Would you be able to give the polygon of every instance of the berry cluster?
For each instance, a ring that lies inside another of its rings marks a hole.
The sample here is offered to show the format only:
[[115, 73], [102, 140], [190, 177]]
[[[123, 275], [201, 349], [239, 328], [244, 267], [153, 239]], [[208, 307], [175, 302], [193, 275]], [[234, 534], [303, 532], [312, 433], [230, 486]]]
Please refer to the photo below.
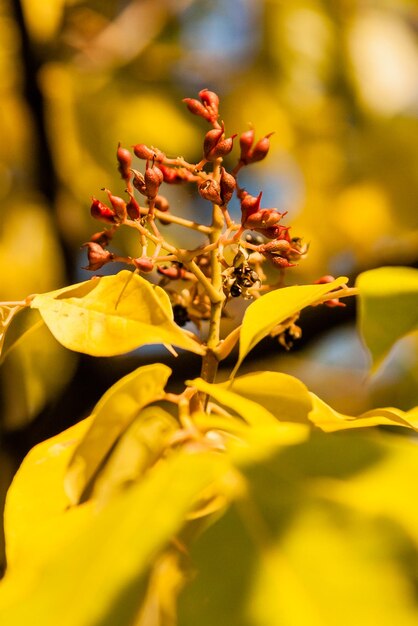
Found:
[[[269, 152], [271, 133], [256, 141], [253, 128], [239, 136], [239, 154], [235, 165], [229, 172], [224, 165], [224, 159], [232, 153], [237, 135], [226, 136], [223, 122], [219, 120], [219, 97], [213, 92], [206, 89], [199, 92], [199, 99], [185, 98], [188, 111], [206, 120], [211, 126], [204, 136], [201, 161], [192, 164], [183, 158], [169, 158], [160, 149], [142, 144], [133, 145], [134, 156], [146, 163], [143, 171], [133, 168], [133, 154], [119, 145], [117, 152], [118, 171], [125, 184], [126, 199], [114, 195], [107, 188], [108, 204], [93, 197], [91, 207], [91, 216], [106, 224], [106, 229], [94, 234], [86, 244], [89, 270], [96, 271], [109, 262], [120, 261], [132, 265], [135, 271], [147, 274], [154, 272], [154, 277], [167, 292], [172, 302], [175, 319], [180, 326], [192, 320], [199, 329], [201, 322], [211, 318], [211, 304], [222, 302], [222, 311], [229, 299], [240, 297], [246, 299], [258, 297], [259, 293], [283, 285], [283, 272], [306, 255], [308, 248], [301, 239], [290, 235], [290, 227], [281, 223], [287, 212], [261, 207], [262, 191], [255, 197], [239, 186], [238, 175], [242, 168], [263, 160]], [[191, 184], [195, 186], [199, 195], [212, 204], [212, 222], [207, 224], [190, 221], [171, 211], [168, 200], [162, 193], [163, 185]], [[176, 247], [163, 236], [159, 226], [173, 223], [198, 231], [206, 237], [206, 242], [197, 248], [189, 250]], [[139, 235], [139, 254], [136, 258], [119, 256], [107, 249], [120, 226], [135, 228]], [[231, 219], [227, 207], [235, 194], [241, 205], [241, 221], [237, 223]], [[277, 278], [269, 285], [262, 265], [267, 262], [279, 272]], [[140, 202], [134, 192], [144, 197], [144, 202]]]

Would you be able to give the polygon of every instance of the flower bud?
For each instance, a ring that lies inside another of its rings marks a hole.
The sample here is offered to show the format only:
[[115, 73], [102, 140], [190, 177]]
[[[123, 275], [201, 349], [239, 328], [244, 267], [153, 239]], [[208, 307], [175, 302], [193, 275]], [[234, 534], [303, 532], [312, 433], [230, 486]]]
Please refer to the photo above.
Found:
[[222, 205], [227, 205], [231, 199], [236, 188], [236, 181], [234, 177], [226, 171], [224, 167], [221, 168], [220, 185], [220, 193]]
[[146, 196], [151, 199], [155, 198], [158, 193], [159, 188], [164, 179], [162, 171], [158, 167], [154, 166], [151, 168], [147, 168], [145, 172], [144, 179], [145, 182]]
[[137, 201], [133, 195], [133, 194], [128, 191], [130, 198], [126, 206], [127, 210], [127, 213], [130, 219], [135, 220], [140, 218], [141, 216], [141, 211], [140, 206]]
[[151, 258], [144, 257], [140, 257], [132, 260], [137, 269], [144, 273], [148, 273], [152, 271], [154, 268], [154, 263]]
[[152, 160], [155, 156], [155, 152], [145, 145], [143, 144], [138, 144], [132, 147], [135, 155], [139, 158], [145, 160]]
[[105, 230], [95, 233], [91, 236], [90, 241], [98, 244], [103, 248], [107, 247], [112, 239], [114, 234], [114, 228], [110, 228], [112, 229]]
[[255, 212], [248, 216], [245, 222], [244, 226], [249, 229], [267, 229], [276, 225], [282, 218], [284, 214], [280, 213], [275, 209], [271, 209], [265, 208]]
[[204, 139], [203, 150], [205, 158], [208, 158], [209, 153], [211, 152], [219, 142], [224, 132], [223, 128], [218, 129], [213, 129], [207, 132]]
[[114, 211], [117, 217], [119, 222], [124, 222], [127, 216], [127, 211], [126, 202], [121, 198], [112, 194], [109, 189], [103, 189], [107, 194], [112, 205]]
[[222, 204], [221, 191], [220, 184], [216, 181], [212, 179], [208, 179], [199, 185], [198, 190], [202, 198], [216, 204]]
[[188, 180], [194, 176], [188, 171], [184, 168], [173, 167], [169, 167], [159, 163], [159, 168], [163, 175], [163, 179], [165, 183], [172, 184], [178, 184]]
[[214, 92], [210, 91], [207, 89], [202, 89], [198, 95], [205, 107], [211, 109], [214, 114], [218, 115], [219, 100], [219, 96]]
[[246, 164], [257, 162], [263, 160], [266, 156], [269, 150], [270, 146], [270, 142], [269, 137], [274, 133], [270, 133], [257, 142], [253, 148], [247, 156]]
[[208, 161], [214, 161], [219, 158], [225, 156], [231, 152], [233, 148], [233, 141], [236, 136], [235, 134], [229, 138], [219, 141], [209, 152], [205, 157]]
[[130, 152], [126, 149], [122, 148], [119, 143], [117, 151], [118, 170], [122, 178], [127, 182], [130, 178], [131, 174], [130, 170], [132, 162], [132, 157]]
[[278, 239], [259, 246], [258, 251], [262, 253], [275, 254], [281, 255], [286, 257], [292, 250], [290, 242], [284, 239]]
[[84, 243], [83, 247], [88, 247], [88, 252], [87, 250], [89, 265], [83, 269], [94, 271], [99, 269], [109, 262], [113, 261], [114, 255], [107, 250], [104, 250], [100, 244], [95, 242], [91, 242]]
[[247, 158], [249, 154], [254, 141], [254, 129], [250, 129], [240, 135], [239, 141], [241, 150], [240, 159], [243, 163], [247, 164]]
[[157, 195], [155, 198], [154, 203], [155, 209], [156, 209], [162, 212], [167, 212], [169, 209], [169, 203], [166, 197], [161, 195]]
[[117, 217], [112, 209], [97, 199], [92, 196], [91, 213], [92, 217], [106, 223], [111, 224], [115, 224], [119, 222]]
[[258, 211], [261, 203], [262, 192], [261, 191], [257, 197], [255, 197], [245, 192], [241, 197], [241, 207], [242, 217], [241, 222], [243, 226], [244, 226], [249, 216]]
[[279, 255], [268, 255], [268, 257], [271, 262], [276, 268], [281, 269], [285, 269], [290, 267], [294, 267], [295, 265], [294, 263], [290, 263], [286, 258]]
[[188, 109], [192, 114], [198, 115], [208, 120], [210, 116], [208, 111], [202, 103], [195, 99], [185, 98], [181, 101], [185, 102]]

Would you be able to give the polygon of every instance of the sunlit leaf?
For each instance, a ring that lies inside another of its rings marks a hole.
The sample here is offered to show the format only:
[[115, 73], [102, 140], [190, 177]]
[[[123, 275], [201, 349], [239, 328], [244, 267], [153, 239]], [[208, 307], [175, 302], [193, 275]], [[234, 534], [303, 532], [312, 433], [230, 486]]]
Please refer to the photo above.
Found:
[[202, 355], [205, 350], [200, 344], [189, 337], [173, 320], [171, 305], [160, 287], [153, 285], [140, 276], [125, 270], [116, 274], [85, 282], [48, 293], [36, 295], [32, 301], [31, 306], [39, 310], [45, 322], [57, 340], [67, 348], [95, 356], [111, 356], [125, 353], [146, 344], [161, 343], [171, 344]]
[[35, 40], [43, 43], [47, 42], [56, 35], [58, 29], [61, 23], [63, 12], [66, 4], [66, 0], [48, 0], [48, 3], [41, 0], [22, 0], [22, 7], [26, 24], [31, 37]]
[[237, 377], [230, 383], [220, 383], [219, 388], [228, 389], [248, 399], [256, 402], [272, 413], [277, 419], [286, 422], [298, 422], [307, 423], [307, 417], [311, 407], [311, 400], [307, 388], [301, 381], [294, 377], [280, 372], [260, 371]]
[[325, 432], [332, 432], [343, 430], [368, 427], [380, 425], [398, 426], [409, 427], [418, 430], [418, 408], [405, 412], [395, 408], [383, 408], [370, 410], [356, 417], [342, 414], [332, 408], [314, 394], [310, 393], [313, 406], [312, 410], [309, 414], [309, 420], [316, 426]]
[[[297, 626], [304, 624], [319, 626], [338, 623], [343, 626], [377, 624], [388, 626], [397, 623], [414, 626], [418, 605], [414, 589], [416, 553], [400, 518], [400, 510], [417, 529], [418, 515], [415, 504], [415, 476], [418, 462], [414, 443], [393, 437], [387, 440], [362, 434], [330, 435], [319, 433], [303, 444], [286, 448], [270, 460], [242, 469], [248, 485], [245, 494], [195, 542], [191, 555], [197, 575], [181, 595], [179, 622], [183, 626], [212, 626], [222, 615], [222, 622], [231, 626], [240, 626], [244, 624]], [[365, 507], [356, 508], [356, 493], [358, 487]], [[388, 480], [395, 497], [390, 497], [385, 505]], [[398, 509], [393, 516], [390, 507], [396, 500]], [[386, 519], [382, 520], [379, 512], [384, 512]], [[367, 509], [368, 497], [373, 505]], [[379, 496], [373, 495], [377, 487]]]
[[303, 308], [316, 302], [324, 295], [346, 283], [347, 278], [341, 277], [328, 284], [293, 286], [275, 290], [260, 297], [250, 304], [246, 310], [243, 319], [240, 338], [239, 357], [232, 375], [234, 375], [245, 357], [252, 348], [272, 331], [274, 327], [294, 315]]
[[72, 503], [77, 503], [89, 482], [96, 472], [108, 453], [119, 437], [134, 420], [140, 415], [141, 409], [162, 397], [166, 383], [171, 372], [170, 368], [162, 364], [157, 363], [139, 367], [133, 372], [122, 378], [107, 391], [93, 410], [91, 426], [72, 456], [65, 480], [66, 490]]
[[378, 366], [387, 355], [395, 342], [410, 333], [418, 330], [418, 269], [403, 267], [384, 267], [365, 272], [359, 275], [356, 284], [360, 294], [359, 328], [365, 343], [371, 354], [374, 366]]
[[161, 455], [168, 438], [178, 426], [177, 422], [169, 413], [158, 406], [151, 406], [143, 409], [138, 416], [117, 443], [110, 457], [95, 483], [92, 497], [100, 499], [109, 498], [117, 490], [133, 481], [143, 474]]
[[[3, 425], [9, 429], [16, 429], [26, 425], [49, 403], [53, 402], [66, 386], [74, 372], [78, 358], [76, 354], [67, 350], [55, 340], [42, 320], [38, 311], [27, 309], [19, 314], [13, 322], [7, 334], [4, 353], [4, 361], [1, 368], [1, 386], [3, 402]], [[54, 375], [51, 375], [52, 367]]]
[[[226, 443], [235, 461], [245, 463], [269, 455], [279, 447], [283, 445], [292, 445], [304, 440], [308, 436], [309, 428], [303, 424], [292, 423], [284, 421], [280, 422], [273, 413], [257, 402], [229, 389], [227, 384], [211, 384], [199, 378], [186, 383], [194, 386], [200, 391], [209, 395], [225, 406], [237, 413], [244, 421], [240, 424], [230, 420], [219, 420], [215, 414], [213, 422], [213, 429], [223, 430], [234, 435]], [[202, 426], [206, 426], [204, 420], [198, 416], [196, 421]], [[211, 420], [208, 418], [207, 428]]]
[[33, 577], [19, 581], [20, 568], [11, 569], [0, 587], [0, 621], [9, 626], [36, 623], [46, 626], [102, 626], [107, 625], [130, 626], [141, 604], [149, 571], [157, 557], [184, 523], [185, 517], [202, 491], [215, 482], [222, 481], [231, 469], [223, 456], [211, 453], [195, 454], [177, 453], [150, 471], [144, 480], [120, 492], [103, 507], [94, 508], [90, 517], [74, 532], [67, 532], [67, 542], [46, 559]]
[[[89, 427], [91, 418], [87, 418], [56, 436], [37, 445], [26, 456], [13, 480], [7, 496], [5, 512], [5, 531], [7, 543], [7, 564], [12, 568], [30, 569], [37, 563], [55, 550], [60, 541], [60, 537], [65, 534], [67, 527], [77, 523], [84, 517], [87, 507], [69, 510], [69, 500], [64, 489], [64, 477], [67, 465], [75, 448]], [[65, 520], [60, 516], [67, 511]]]

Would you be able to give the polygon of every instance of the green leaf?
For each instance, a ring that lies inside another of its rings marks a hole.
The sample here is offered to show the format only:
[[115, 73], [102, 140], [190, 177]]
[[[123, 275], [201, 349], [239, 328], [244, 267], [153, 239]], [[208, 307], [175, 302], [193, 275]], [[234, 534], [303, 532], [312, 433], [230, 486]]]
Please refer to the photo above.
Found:
[[303, 308], [316, 302], [323, 296], [346, 283], [348, 278], [341, 277], [328, 284], [293, 286], [275, 290], [260, 297], [250, 304], [245, 312], [241, 328], [239, 354], [238, 361], [231, 375], [234, 376], [246, 355], [253, 349], [255, 345], [270, 333], [276, 326], [297, 313]]
[[72, 503], [77, 503], [92, 478], [119, 437], [140, 414], [141, 410], [147, 405], [162, 398], [167, 380], [171, 373], [170, 367], [157, 363], [140, 367], [121, 379], [106, 392], [93, 410], [91, 426], [75, 451], [70, 462], [65, 480], [66, 490]]
[[[141, 604], [150, 568], [158, 556], [184, 524], [186, 516], [193, 508], [201, 493], [214, 484], [221, 483], [231, 470], [224, 456], [212, 453], [188, 454], [179, 452], [155, 466], [141, 481], [120, 492], [102, 507], [90, 506], [89, 515], [76, 527], [67, 526], [65, 541], [61, 541], [59, 548], [47, 553], [46, 558], [31, 572], [31, 562], [10, 569], [0, 587], [0, 622], [9, 626], [21, 626], [25, 624], [41, 624], [45, 626], [131, 626]], [[51, 542], [54, 546], [54, 533], [50, 524]], [[86, 505], [69, 510], [83, 511]], [[59, 527], [62, 523], [62, 517], [54, 521]]]
[[407, 334], [418, 330], [418, 270], [405, 267], [384, 267], [364, 272], [358, 276], [356, 285], [359, 290], [360, 309], [359, 314], [359, 329], [365, 343], [370, 352], [374, 366], [378, 367], [396, 342]]
[[118, 441], [95, 483], [92, 497], [100, 500], [107, 499], [117, 490], [136, 480], [160, 458], [170, 435], [178, 428], [178, 422], [166, 411], [157, 405], [144, 408], [135, 420]]
[[59, 342], [69, 349], [95, 356], [111, 356], [126, 353], [143, 345], [156, 343], [171, 344], [198, 354], [204, 354], [205, 350], [203, 346], [193, 339], [174, 322], [171, 305], [165, 292], [137, 274], [124, 270], [115, 275], [91, 280], [55, 291], [35, 296], [31, 303], [32, 308], [38, 309], [49, 329]]

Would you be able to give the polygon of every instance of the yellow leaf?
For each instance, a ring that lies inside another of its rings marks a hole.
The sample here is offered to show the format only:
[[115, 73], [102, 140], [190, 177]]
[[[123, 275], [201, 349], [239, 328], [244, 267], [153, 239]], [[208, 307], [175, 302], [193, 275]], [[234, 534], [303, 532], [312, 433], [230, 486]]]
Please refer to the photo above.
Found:
[[[213, 430], [220, 429], [232, 434], [232, 438], [227, 438], [225, 442], [229, 449], [232, 457], [238, 464], [242, 463], [253, 462], [271, 454], [279, 447], [283, 445], [291, 445], [302, 442], [309, 435], [309, 427], [305, 424], [279, 421], [276, 416], [259, 403], [229, 389], [227, 383], [211, 384], [199, 378], [192, 381], [186, 381], [186, 384], [194, 386], [200, 391], [211, 396], [221, 403], [234, 411], [243, 418], [241, 425], [231, 418], [221, 420], [215, 415], [213, 421]], [[209, 426], [210, 418], [206, 422], [201, 416], [197, 416], [197, 422], [204, 427]]]
[[91, 426], [75, 451], [70, 461], [65, 480], [65, 485], [68, 496], [73, 504], [77, 503], [82, 495], [84, 490], [119, 437], [140, 413], [143, 407], [161, 398], [168, 378], [171, 373], [170, 367], [157, 363], [139, 367], [133, 372], [122, 378], [107, 391], [93, 410]]
[[43, 43], [47, 42], [53, 38], [56, 34], [61, 22], [63, 12], [65, 8], [66, 0], [49, 0], [46, 2], [43, 0], [22, 0], [22, 6], [24, 17], [28, 30], [33, 38], [37, 41]]
[[124, 269], [116, 275], [88, 281], [59, 290], [35, 296], [31, 303], [32, 308], [38, 309], [49, 329], [59, 342], [69, 349], [95, 356], [111, 356], [126, 353], [142, 345], [160, 343], [171, 344], [198, 354], [204, 354], [205, 350], [203, 346], [193, 339], [174, 322], [170, 303], [162, 289], [153, 285], [143, 278]]
[[406, 267], [382, 267], [377, 269], [367, 271], [359, 275], [356, 282], [359, 293], [360, 308], [359, 313], [359, 326], [361, 334], [371, 354], [374, 366], [379, 366], [383, 360], [388, 354], [395, 342], [410, 333], [418, 331], [418, 269]]
[[312, 410], [309, 414], [309, 420], [316, 426], [325, 432], [333, 432], [341, 430], [369, 427], [380, 425], [399, 426], [408, 427], [418, 430], [418, 407], [407, 412], [394, 408], [381, 408], [368, 411], [357, 417], [342, 414], [332, 408], [314, 394], [310, 392], [313, 404]]
[[64, 476], [68, 462], [75, 448], [89, 427], [91, 419], [87, 418], [58, 435], [35, 446], [26, 456], [13, 480], [7, 496], [5, 511], [5, 529], [8, 567], [15, 568], [31, 569], [48, 554], [56, 551], [58, 545], [65, 534], [66, 528], [81, 521], [87, 512], [87, 507], [79, 507], [77, 511], [73, 508], [71, 514], [66, 513], [65, 524], [61, 517], [67, 510], [70, 503], [64, 489]]
[[328, 284], [293, 286], [275, 290], [262, 296], [250, 304], [246, 310], [243, 319], [240, 337], [239, 358], [231, 376], [234, 376], [245, 357], [255, 345], [270, 333], [276, 326], [294, 315], [302, 309], [316, 302], [323, 296], [346, 283], [348, 278], [341, 277]]
[[[10, 569], [0, 587], [0, 622], [8, 626], [22, 626], [26, 624], [38, 624], [44, 626], [101, 626], [105, 623], [120, 626], [130, 626], [141, 605], [150, 568], [157, 558], [184, 524], [187, 515], [193, 508], [201, 493], [215, 483], [220, 483], [232, 471], [226, 457], [213, 453], [187, 454], [179, 452], [174, 454], [147, 473], [145, 479], [118, 493], [102, 507], [91, 507], [90, 516], [73, 532], [68, 528], [65, 542], [59, 549], [47, 553], [36, 575], [29, 580], [20, 578], [31, 562]], [[61, 524], [68, 511], [60, 520], [51, 520], [51, 528], [53, 522]], [[77, 511], [84, 509], [84, 505], [73, 509]], [[51, 529], [52, 539], [55, 532]]]
[[155, 463], [161, 456], [168, 438], [178, 427], [178, 423], [169, 413], [158, 406], [154, 405], [143, 409], [135, 420], [118, 441], [104, 467], [95, 483], [92, 497], [99, 500], [108, 499], [115, 491], [137, 479]]

